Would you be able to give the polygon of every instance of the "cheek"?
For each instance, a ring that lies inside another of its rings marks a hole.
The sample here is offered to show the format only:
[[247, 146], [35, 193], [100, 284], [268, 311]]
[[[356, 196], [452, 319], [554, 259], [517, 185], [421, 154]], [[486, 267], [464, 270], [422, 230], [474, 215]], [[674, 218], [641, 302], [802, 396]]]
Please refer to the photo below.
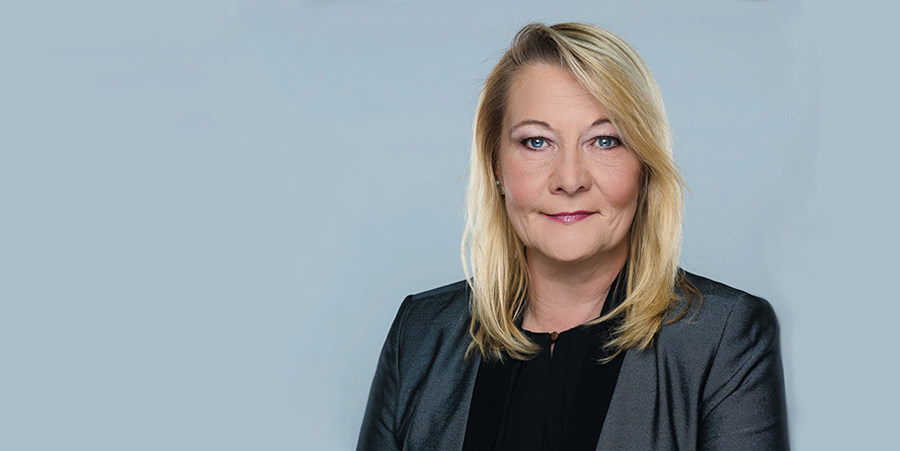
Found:
[[539, 190], [540, 186], [538, 178], [526, 171], [516, 170], [508, 165], [502, 173], [505, 194], [504, 199], [509, 220], [519, 238], [528, 243], [531, 220], [538, 211]]
[[533, 191], [534, 191], [531, 187], [524, 183], [512, 181], [507, 183], [505, 188], [506, 194], [506, 201], [508, 206], [517, 209], [525, 208], [530, 202], [529, 200], [534, 196]]
[[528, 242], [528, 213], [529, 209], [527, 205], [522, 204], [518, 195], [511, 190], [507, 189], [504, 200], [506, 211], [506, 215], [513, 229], [518, 237], [522, 240]]
[[601, 183], [608, 202], [612, 205], [619, 208], [636, 208], [637, 201], [641, 187], [641, 173], [639, 164], [634, 164], [627, 168], [620, 168], [623, 170], [611, 173], [601, 178]]
[[506, 162], [500, 171], [503, 182], [507, 206], [513, 208], [520, 209], [525, 207], [532, 202], [539, 192], [541, 187], [540, 177], [535, 173], [510, 162]]
[[607, 197], [610, 203], [619, 207], [628, 207], [636, 204], [639, 192], [639, 184], [636, 180], [630, 179], [624, 179], [617, 181], [620, 183], [611, 184], [607, 189], [608, 196]]
[[515, 183], [505, 182], [505, 195], [504, 199], [508, 214], [513, 223], [523, 220], [526, 215], [534, 208], [533, 193], [527, 186], [521, 183]]

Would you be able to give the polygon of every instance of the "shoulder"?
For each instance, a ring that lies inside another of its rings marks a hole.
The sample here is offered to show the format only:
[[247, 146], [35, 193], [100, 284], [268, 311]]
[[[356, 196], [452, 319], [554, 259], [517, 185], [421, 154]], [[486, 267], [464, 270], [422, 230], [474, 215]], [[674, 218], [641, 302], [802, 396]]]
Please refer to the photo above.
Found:
[[447, 390], [460, 396], [453, 390], [467, 374], [464, 359], [468, 321], [468, 291], [466, 282], [459, 282], [406, 297], [395, 318], [381, 352], [371, 390], [358, 449], [395, 448], [404, 440], [408, 441], [413, 417], [418, 413], [426, 425], [432, 423], [431, 418], [442, 418], [438, 414], [422, 413], [438, 411], [444, 404], [428, 401], [434, 399], [447, 400]]
[[461, 281], [406, 297], [397, 313], [391, 333], [394, 335], [402, 354], [407, 356], [418, 355], [426, 356], [434, 353], [443, 348], [464, 348], [468, 343], [463, 339], [467, 337], [470, 318], [468, 285], [465, 281]]
[[704, 449], [787, 449], [784, 404], [785, 400], [777, 321], [771, 305], [764, 299], [703, 277], [687, 273], [687, 278], [700, 292], [703, 298], [698, 307], [679, 321], [668, 324], [660, 331], [659, 342], [662, 358], [669, 369], [678, 368], [683, 374], [679, 381], [682, 386], [691, 386], [693, 391], [699, 395], [700, 440]]
[[[758, 346], [764, 348], [772, 345], [777, 338], [777, 321], [772, 307], [766, 300], [743, 291], [698, 275], [684, 272], [686, 280], [696, 288], [700, 295], [691, 300], [689, 306], [683, 298], [670, 315], [670, 321], [660, 330], [659, 343], [661, 349], [677, 352], [689, 349], [697, 358], [708, 357], [729, 350], [746, 349]], [[680, 319], [671, 321], [682, 313], [686, 313]], [[679, 290], [679, 295], [684, 296]]]
[[462, 317], [468, 315], [469, 307], [469, 291], [466, 281], [460, 281], [451, 284], [409, 296], [404, 300], [398, 313], [398, 319], [402, 319], [404, 323], [438, 323], [454, 319], [458, 320]]
[[[693, 299], [689, 307], [684, 301], [675, 309], [675, 313], [679, 313], [681, 309], [688, 309], [685, 318], [688, 322], [699, 321], [713, 323], [741, 321], [746, 321], [775, 323], [775, 314], [769, 302], [762, 298], [713, 280], [685, 271], [684, 273], [686, 281], [693, 285], [700, 293], [699, 299]], [[679, 295], [684, 296], [679, 290]]]

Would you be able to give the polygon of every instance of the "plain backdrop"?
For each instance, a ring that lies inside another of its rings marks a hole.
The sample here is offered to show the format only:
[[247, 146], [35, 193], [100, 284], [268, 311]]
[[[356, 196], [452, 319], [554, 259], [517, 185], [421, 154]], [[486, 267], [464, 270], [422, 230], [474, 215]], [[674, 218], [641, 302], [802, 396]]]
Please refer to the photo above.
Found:
[[674, 131], [676, 157], [688, 183], [682, 264], [686, 269], [766, 297], [780, 318], [793, 447], [800, 450], [888, 449], [897, 444], [897, 290], [898, 100], [895, 10], [882, 2], [824, 3], [812, 1], [468, 2], [243, 0], [18, 2], [0, 13], [0, 450], [346, 450], [354, 445], [379, 350], [402, 297], [462, 279], [459, 251], [472, 120], [481, 83], [517, 30], [528, 22], [584, 21], [611, 28], [639, 49], [659, 81]]

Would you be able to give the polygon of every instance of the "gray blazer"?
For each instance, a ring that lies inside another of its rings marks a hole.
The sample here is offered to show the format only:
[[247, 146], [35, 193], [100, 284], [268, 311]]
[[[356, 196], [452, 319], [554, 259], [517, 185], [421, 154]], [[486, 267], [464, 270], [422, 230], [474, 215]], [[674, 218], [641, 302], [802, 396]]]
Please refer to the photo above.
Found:
[[[702, 305], [680, 321], [662, 326], [654, 346], [642, 352], [630, 350], [626, 353], [596, 450], [788, 450], [783, 376], [776, 319], [771, 307], [765, 300], [688, 272], [688, 279], [703, 293]], [[368, 451], [409, 450], [461, 450], [480, 358], [465, 359], [470, 317], [467, 285], [460, 282], [406, 298], [401, 306], [384, 345], [370, 393], [357, 449]]]

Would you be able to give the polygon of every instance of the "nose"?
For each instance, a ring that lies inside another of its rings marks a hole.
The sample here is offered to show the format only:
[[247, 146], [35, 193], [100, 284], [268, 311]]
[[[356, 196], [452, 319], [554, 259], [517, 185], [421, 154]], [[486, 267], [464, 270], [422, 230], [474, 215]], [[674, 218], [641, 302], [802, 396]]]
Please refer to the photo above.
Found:
[[587, 166], [586, 165], [585, 156], [581, 150], [574, 146], [570, 146], [560, 149], [555, 158], [554, 173], [551, 179], [551, 190], [556, 193], [573, 195], [580, 191], [585, 191], [589, 189], [590, 185], [590, 179]]

